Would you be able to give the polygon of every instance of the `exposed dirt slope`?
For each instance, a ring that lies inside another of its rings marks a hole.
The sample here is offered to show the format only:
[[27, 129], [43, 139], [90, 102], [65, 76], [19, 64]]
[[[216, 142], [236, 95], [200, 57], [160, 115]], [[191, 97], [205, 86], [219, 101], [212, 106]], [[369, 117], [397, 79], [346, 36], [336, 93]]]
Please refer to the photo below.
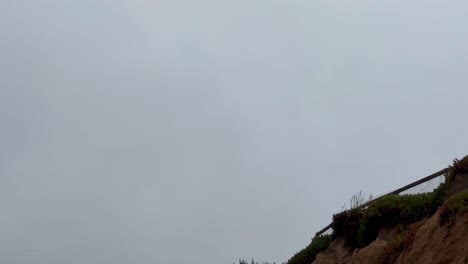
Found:
[[343, 264], [348, 263], [353, 253], [353, 249], [346, 246], [345, 240], [341, 238], [332, 241], [327, 249], [317, 255], [316, 260], [312, 263], [317, 264], [324, 264], [331, 263], [330, 260], [337, 264]]
[[447, 224], [440, 226], [439, 221], [439, 214], [437, 213], [432, 217], [418, 230], [414, 239], [413, 243], [400, 254], [395, 263], [401, 264], [408, 263], [412, 263], [416, 264], [421, 263], [468, 263], [468, 213], [457, 217], [451, 226]]
[[356, 250], [355, 252], [348, 263], [355, 264], [369, 264], [382, 263], [385, 252], [386, 246], [388, 242], [378, 239], [377, 239], [368, 246], [360, 250]]

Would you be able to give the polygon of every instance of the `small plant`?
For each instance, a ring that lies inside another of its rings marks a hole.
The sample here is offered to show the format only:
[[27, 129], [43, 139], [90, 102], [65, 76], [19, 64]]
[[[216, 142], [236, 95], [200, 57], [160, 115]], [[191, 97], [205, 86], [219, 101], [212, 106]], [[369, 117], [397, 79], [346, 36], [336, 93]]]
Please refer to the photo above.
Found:
[[350, 200], [350, 209], [353, 209], [358, 207], [365, 203], [365, 197], [362, 191], [362, 190], [358, 193], [353, 195]]
[[[371, 201], [373, 199], [373, 195], [371, 193], [366, 199], [366, 195], [361, 190], [357, 193], [352, 195], [352, 196], [350, 199], [350, 205], [349, 203], [350, 208], [348, 209], [353, 209], [361, 207], [361, 206], [367, 202]], [[345, 202], [344, 205], [342, 207], [342, 211], [346, 211], [347, 210], [347, 206]]]

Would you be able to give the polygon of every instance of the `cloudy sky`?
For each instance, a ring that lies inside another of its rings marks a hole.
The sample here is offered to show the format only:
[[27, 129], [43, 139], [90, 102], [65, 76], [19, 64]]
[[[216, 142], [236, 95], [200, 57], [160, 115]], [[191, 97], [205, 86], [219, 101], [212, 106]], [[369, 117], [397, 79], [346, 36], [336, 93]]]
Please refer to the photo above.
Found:
[[29, 264], [176, 263], [211, 264], [232, 263], [242, 258], [270, 261], [285, 261], [308, 243], [315, 232], [330, 222], [332, 215], [359, 190], [378, 195], [441, 169], [468, 152], [466, 112], [468, 92], [468, 4], [463, 1], [376, 1], [366, 0], [344, 1], [249, 0], [223, 1], [105, 0], [0, 0], [0, 263]]

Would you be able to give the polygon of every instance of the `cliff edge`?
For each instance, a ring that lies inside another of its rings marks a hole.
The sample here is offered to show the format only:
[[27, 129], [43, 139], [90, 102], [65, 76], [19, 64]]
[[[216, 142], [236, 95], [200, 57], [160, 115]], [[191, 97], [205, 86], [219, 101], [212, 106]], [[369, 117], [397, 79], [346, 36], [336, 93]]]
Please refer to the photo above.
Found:
[[439, 211], [430, 218], [422, 222], [412, 230], [407, 230], [402, 233], [396, 234], [387, 241], [379, 238], [366, 247], [361, 249], [352, 250], [343, 243], [332, 243], [328, 249], [318, 254], [316, 259], [312, 264], [322, 264], [349, 263], [353, 264], [362, 263], [366, 264], [385, 263], [407, 264], [448, 263], [468, 263], [468, 211], [456, 216], [448, 223], [441, 223], [441, 217]]
[[348, 246], [344, 238], [335, 238], [327, 249], [318, 254], [313, 264], [327, 264], [344, 263], [356, 264], [361, 263], [366, 264], [387, 263], [404, 264], [453, 263], [457, 264], [468, 263], [468, 174], [458, 174], [452, 180], [451, 188], [447, 191], [450, 195], [433, 215], [426, 219], [407, 225], [388, 226], [380, 229], [376, 239], [366, 247], [355, 249]]

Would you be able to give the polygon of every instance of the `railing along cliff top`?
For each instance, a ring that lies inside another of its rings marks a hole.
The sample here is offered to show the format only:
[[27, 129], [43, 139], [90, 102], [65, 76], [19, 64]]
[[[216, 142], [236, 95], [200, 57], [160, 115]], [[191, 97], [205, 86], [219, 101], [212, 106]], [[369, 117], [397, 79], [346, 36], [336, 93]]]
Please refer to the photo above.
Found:
[[[409, 184], [390, 192], [380, 196], [365, 203], [355, 208], [364, 208], [368, 206], [378, 200], [379, 200], [384, 197], [391, 195], [396, 195], [421, 184], [429, 181], [433, 179], [441, 176], [445, 174], [448, 170], [448, 168], [445, 168], [441, 170], [426, 177], [420, 179], [414, 182]], [[331, 223], [325, 227], [324, 228], [317, 232], [315, 236], [319, 236], [327, 231], [331, 228], [332, 228], [332, 223]]]

